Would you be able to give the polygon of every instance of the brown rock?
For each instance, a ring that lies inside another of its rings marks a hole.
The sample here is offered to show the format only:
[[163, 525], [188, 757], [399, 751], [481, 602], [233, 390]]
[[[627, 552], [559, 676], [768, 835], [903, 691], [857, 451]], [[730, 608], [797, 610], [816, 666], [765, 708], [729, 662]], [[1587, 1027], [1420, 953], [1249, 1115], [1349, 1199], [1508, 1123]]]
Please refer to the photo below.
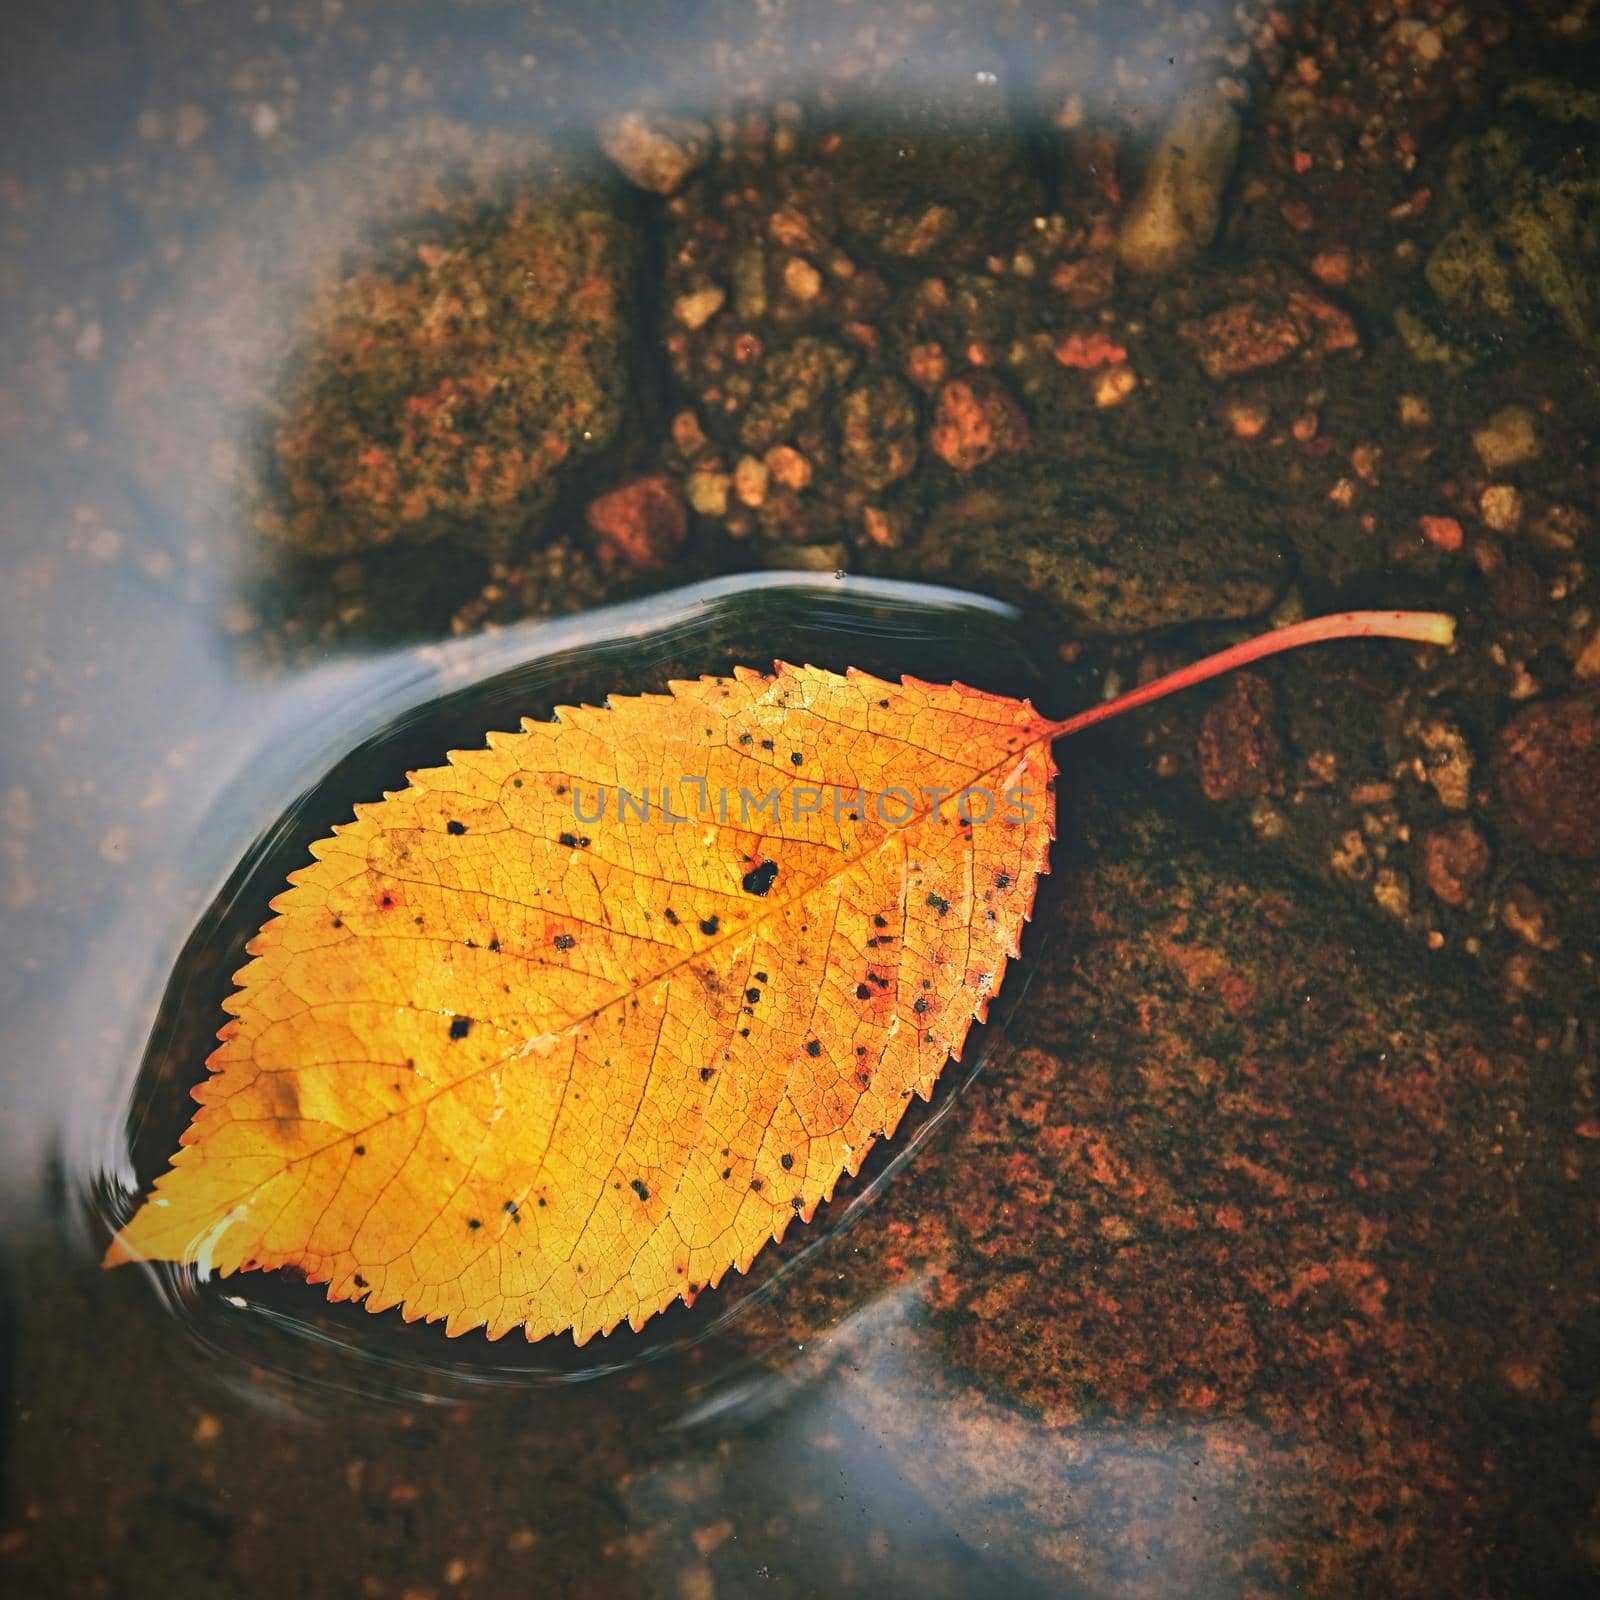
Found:
[[1490, 864], [1490, 851], [1482, 835], [1470, 821], [1460, 819], [1430, 831], [1422, 841], [1425, 877], [1430, 889], [1441, 902], [1451, 906], [1462, 906], [1470, 899], [1476, 887], [1486, 874]]
[[1277, 731], [1275, 697], [1266, 679], [1247, 671], [1235, 674], [1207, 712], [1196, 747], [1202, 788], [1208, 799], [1215, 801], [1263, 796], [1283, 789], [1284, 751]]
[[1501, 901], [1500, 915], [1503, 926], [1526, 944], [1546, 950], [1555, 948], [1559, 941], [1554, 931], [1554, 916], [1550, 904], [1525, 884], [1515, 883], [1507, 889]]
[[1031, 438], [1028, 422], [1019, 404], [997, 380], [978, 374], [970, 378], [950, 381], [940, 390], [930, 444], [935, 453], [956, 471], [969, 472], [1001, 455], [1023, 451]]
[[1495, 775], [1499, 796], [1515, 822], [1539, 850], [1566, 852], [1589, 859], [1600, 853], [1600, 718], [1591, 702], [1576, 697], [1529, 706], [1512, 718], [1500, 733], [1495, 760]]
[[648, 572], [662, 569], [682, 547], [687, 535], [687, 512], [676, 481], [665, 474], [652, 474], [600, 496], [588, 507], [587, 520], [597, 557], [608, 571]]
[[1357, 347], [1360, 341], [1350, 316], [1329, 302], [1303, 290], [1293, 290], [1277, 305], [1262, 297], [1227, 306], [1208, 316], [1181, 324], [1177, 332], [1194, 347], [1207, 376], [1219, 381], [1280, 362], [1296, 352], [1323, 354]]

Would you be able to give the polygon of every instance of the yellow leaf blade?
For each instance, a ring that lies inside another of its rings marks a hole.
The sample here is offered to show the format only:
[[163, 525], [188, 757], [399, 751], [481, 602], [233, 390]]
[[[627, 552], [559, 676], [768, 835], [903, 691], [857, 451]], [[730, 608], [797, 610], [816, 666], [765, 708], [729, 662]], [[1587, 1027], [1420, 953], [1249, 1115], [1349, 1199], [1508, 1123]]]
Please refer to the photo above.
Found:
[[[183, 1260], [217, 1273], [294, 1266], [338, 1299], [499, 1336], [519, 1326], [531, 1340], [570, 1328], [578, 1342], [698, 1295], [825, 1202], [958, 1052], [1013, 956], [1054, 831], [1049, 726], [1026, 704], [966, 689], [783, 666], [560, 713], [426, 770], [317, 844], [253, 942], [180, 1152], [105, 1258]], [[964, 826], [948, 798], [930, 807], [924, 792], [972, 787], [993, 809]], [[921, 812], [902, 828], [876, 798], [905, 791]], [[792, 804], [799, 785], [822, 791], [822, 804], [802, 814]], [[648, 821], [617, 800], [650, 795]], [[778, 788], [779, 814], [747, 807]], [[664, 820], [657, 800], [666, 790], [681, 821]]]

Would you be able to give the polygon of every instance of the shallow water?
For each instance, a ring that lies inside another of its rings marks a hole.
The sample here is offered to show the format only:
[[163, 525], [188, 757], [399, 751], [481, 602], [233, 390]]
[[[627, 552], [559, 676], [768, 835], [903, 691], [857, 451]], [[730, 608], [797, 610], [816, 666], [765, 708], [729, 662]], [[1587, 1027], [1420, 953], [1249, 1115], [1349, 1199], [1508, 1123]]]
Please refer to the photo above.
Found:
[[[1572, 1594], [1597, 1583], [1595, 1151], [1593, 763], [1575, 736], [1516, 790], [1508, 728], [1546, 704], [1593, 718], [1596, 392], [1593, 240], [1564, 221], [1593, 203], [1595, 18], [1584, 7], [1432, 10], [810, 4], [29, 4], [9, 9], [0, 106], [0, 1019], [0, 1228], [6, 1302], [3, 1569], [16, 1594], [434, 1596]], [[176, 1145], [244, 943], [309, 843], [406, 772], [519, 717], [777, 657], [1024, 693], [1057, 716], [1254, 629], [1316, 610], [1410, 604], [1458, 614], [1454, 653], [1340, 645], [1161, 707], [1062, 747], [1061, 839], [993, 1020], [841, 1197], [714, 1294], [585, 1347], [446, 1337], [273, 1278], [97, 1266], [108, 1235]], [[272, 454], [308, 361], [304, 315], [327, 284], [459, 243], [458, 194], [516, 195], [528, 168], [593, 183], [628, 236], [615, 438], [574, 443], [563, 488], [506, 541], [466, 533], [354, 555], [292, 549], [264, 532], [301, 482]], [[1111, 266], [1116, 232], [1182, 95], [1223, 80], [1243, 124], [1215, 242], [1163, 277]], [[628, 188], [595, 146], [600, 121], [644, 102], [702, 119], [718, 154], [672, 199]], [[701, 495], [684, 545], [654, 570], [607, 565], [584, 521], [592, 497], [650, 471]], [[834, 359], [852, 371], [781, 432], [815, 457], [815, 481], [783, 485], [740, 384], [775, 416]], [[946, 373], [996, 402], [994, 460], [935, 445]], [[745, 341], [703, 332], [681, 300], [723, 279]], [[772, 359], [808, 335], [835, 347], [772, 378]], [[740, 275], [751, 237], [766, 242], [766, 282]]]

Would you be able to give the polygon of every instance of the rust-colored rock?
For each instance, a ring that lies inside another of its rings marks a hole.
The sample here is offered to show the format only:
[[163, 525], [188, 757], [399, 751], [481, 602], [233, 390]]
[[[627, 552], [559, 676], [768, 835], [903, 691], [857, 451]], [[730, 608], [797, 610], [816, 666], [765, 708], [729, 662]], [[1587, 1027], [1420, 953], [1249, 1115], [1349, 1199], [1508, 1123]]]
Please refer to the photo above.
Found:
[[687, 535], [687, 512], [677, 482], [665, 474], [652, 474], [600, 496], [588, 508], [587, 521], [599, 561], [609, 571], [649, 572], [662, 569], [682, 547]]
[[1196, 747], [1202, 790], [1213, 801], [1256, 797], [1282, 790], [1285, 757], [1277, 729], [1275, 695], [1266, 680], [1255, 673], [1238, 673], [1207, 712]]
[[969, 472], [1003, 454], [1019, 453], [1029, 443], [1030, 427], [1018, 402], [997, 380], [981, 375], [946, 382], [939, 394], [935, 422], [929, 439], [934, 452], [956, 471]]
[[1359, 338], [1350, 316], [1328, 301], [1303, 290], [1292, 290], [1276, 305], [1261, 297], [1227, 306], [1208, 316], [1181, 324], [1177, 332], [1194, 347], [1206, 374], [1216, 382], [1283, 361], [1297, 352], [1324, 355], [1359, 346]]
[[1495, 777], [1499, 796], [1521, 831], [1541, 850], [1565, 852], [1589, 859], [1600, 854], [1600, 718], [1590, 700], [1570, 698], [1530, 706], [1517, 714], [1500, 732], [1495, 759]]
[[1486, 874], [1491, 860], [1489, 848], [1481, 833], [1469, 820], [1460, 819], [1428, 832], [1422, 841], [1425, 878], [1433, 894], [1444, 904], [1458, 907], [1467, 903]]

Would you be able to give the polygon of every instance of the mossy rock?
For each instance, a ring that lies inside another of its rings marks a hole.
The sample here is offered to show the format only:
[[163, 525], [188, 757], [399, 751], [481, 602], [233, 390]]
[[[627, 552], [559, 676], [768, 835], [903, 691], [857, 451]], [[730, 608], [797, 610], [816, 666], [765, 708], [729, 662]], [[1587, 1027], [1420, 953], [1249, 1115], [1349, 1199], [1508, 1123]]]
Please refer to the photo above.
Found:
[[908, 555], [916, 573], [980, 588], [1050, 611], [1080, 630], [1117, 634], [1204, 620], [1234, 620], [1260, 614], [1273, 604], [1289, 577], [1289, 559], [1252, 499], [1151, 461], [1129, 459], [1019, 466], [981, 483], [934, 511], [922, 540]]
[[431, 220], [424, 237], [409, 232], [383, 263], [343, 278], [310, 314], [302, 356], [272, 432], [269, 504], [256, 518], [261, 529], [308, 554], [349, 554], [399, 541], [424, 542], [446, 536], [493, 554], [507, 551], [526, 527], [549, 511], [573, 463], [600, 452], [616, 438], [623, 422], [632, 252], [629, 237], [597, 192], [578, 184], [520, 195], [505, 208]]
[[1457, 145], [1450, 156], [1445, 184], [1445, 215], [1451, 225], [1427, 257], [1425, 277], [1439, 304], [1452, 319], [1535, 329], [1544, 324], [1591, 350], [1600, 344], [1600, 299], [1595, 288], [1600, 271], [1600, 172], [1593, 155], [1595, 137], [1600, 134], [1600, 96], [1554, 79], [1524, 82], [1507, 92], [1494, 125]]

